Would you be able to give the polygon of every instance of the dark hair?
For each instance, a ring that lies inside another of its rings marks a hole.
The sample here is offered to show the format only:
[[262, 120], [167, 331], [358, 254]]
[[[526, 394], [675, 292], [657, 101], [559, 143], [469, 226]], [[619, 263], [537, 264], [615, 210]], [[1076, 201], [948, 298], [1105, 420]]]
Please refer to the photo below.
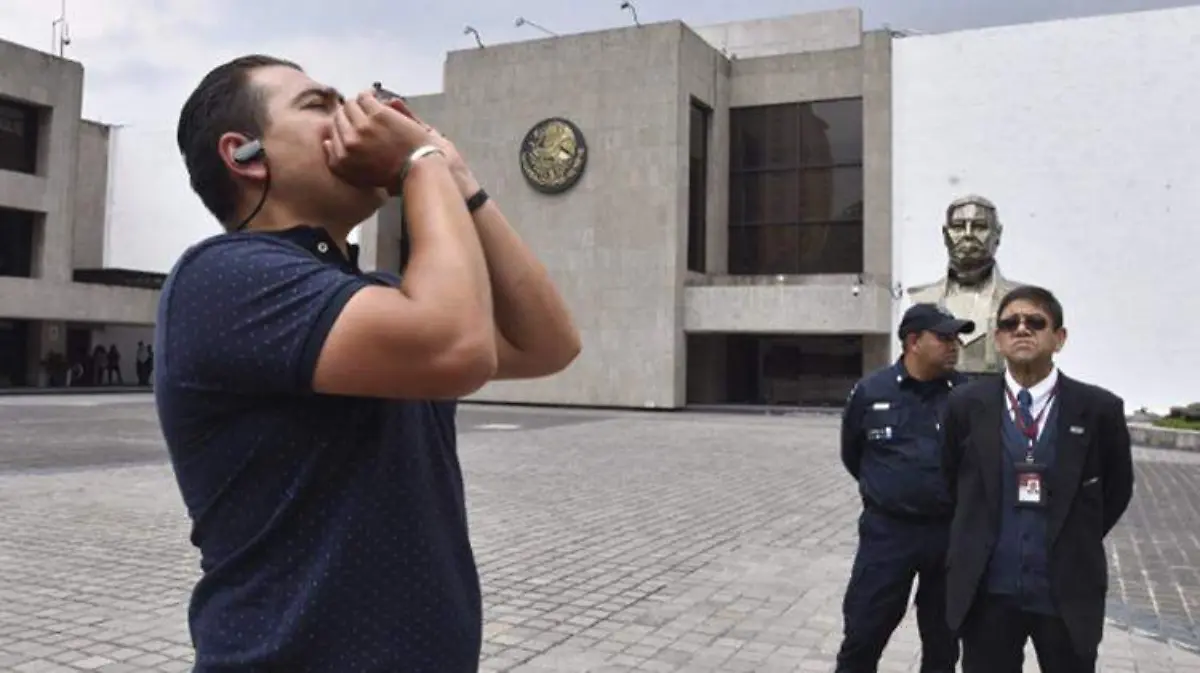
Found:
[[1064, 325], [1064, 315], [1062, 305], [1050, 290], [1037, 286], [1027, 285], [1017, 287], [1005, 294], [1001, 300], [997, 312], [996, 319], [999, 320], [1007, 306], [1016, 301], [1023, 300], [1033, 304], [1047, 313], [1051, 320], [1051, 328], [1058, 330]]
[[223, 225], [228, 226], [235, 213], [238, 198], [237, 187], [218, 151], [218, 143], [222, 135], [228, 132], [236, 132], [260, 139], [268, 122], [262, 92], [251, 85], [249, 76], [252, 71], [262, 67], [281, 66], [302, 70], [296, 63], [264, 55], [249, 55], [234, 59], [216, 67], [205, 76], [183, 105], [177, 126], [177, 143], [190, 177], [191, 186], [207, 208]]

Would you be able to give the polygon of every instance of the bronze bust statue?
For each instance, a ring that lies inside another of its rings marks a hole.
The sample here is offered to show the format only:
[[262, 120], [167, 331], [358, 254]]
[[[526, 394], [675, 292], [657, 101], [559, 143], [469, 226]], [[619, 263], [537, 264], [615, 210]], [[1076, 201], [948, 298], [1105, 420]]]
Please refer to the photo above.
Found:
[[942, 230], [949, 260], [946, 275], [935, 282], [909, 288], [908, 293], [913, 303], [935, 303], [959, 318], [974, 321], [980, 328], [970, 334], [960, 335], [959, 371], [970, 374], [1003, 372], [1003, 359], [997, 354], [994, 338], [995, 317], [1000, 299], [1010, 290], [1022, 284], [1002, 277], [995, 260], [995, 255], [1000, 243], [1002, 228], [995, 205], [983, 196], [969, 195], [955, 200], [948, 206]]

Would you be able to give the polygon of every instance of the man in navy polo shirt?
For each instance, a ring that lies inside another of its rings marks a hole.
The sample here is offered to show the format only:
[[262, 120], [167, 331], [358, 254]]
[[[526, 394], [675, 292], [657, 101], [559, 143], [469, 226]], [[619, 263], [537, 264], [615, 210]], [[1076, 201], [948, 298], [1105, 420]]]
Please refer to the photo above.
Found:
[[[195, 191], [226, 231], [185, 251], [164, 286], [155, 345], [155, 390], [159, 415], [179, 486], [193, 523], [192, 541], [201, 551], [203, 575], [194, 590], [189, 615], [198, 672], [230, 671], [467, 673], [477, 671], [482, 631], [480, 588], [468, 535], [463, 483], [455, 446], [455, 400], [494, 379], [547, 376], [566, 367], [580, 350], [578, 333], [547, 274], [473, 177], [455, 148], [398, 102], [382, 104], [367, 93], [346, 101], [290, 62], [252, 55], [221, 65], [205, 76], [179, 115], [178, 142]], [[404, 280], [362, 272], [346, 236], [392, 195], [403, 193], [412, 252]]]
[[914, 601], [922, 648], [920, 670], [924, 673], [954, 673], [959, 651], [957, 640], [945, 621], [945, 555], [953, 506], [941, 474], [942, 425], [951, 392], [967, 378], [955, 370], [959, 352], [959, 335], [973, 332], [975, 322], [959, 319], [933, 303], [917, 303], [904, 312], [898, 331], [903, 353], [897, 361], [864, 377], [853, 387], [842, 417], [841, 459], [849, 474], [856, 480], [864, 508], [858, 522], [859, 542], [843, 602], [843, 640], [837, 656], [836, 673], [875, 673], [888, 642], [909, 608], [914, 579], [920, 577]]

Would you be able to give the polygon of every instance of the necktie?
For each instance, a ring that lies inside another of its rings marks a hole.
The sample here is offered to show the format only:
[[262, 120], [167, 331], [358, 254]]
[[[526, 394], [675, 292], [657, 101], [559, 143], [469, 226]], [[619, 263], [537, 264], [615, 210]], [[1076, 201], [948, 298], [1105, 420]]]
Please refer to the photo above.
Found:
[[1030, 392], [1026, 389], [1022, 389], [1017, 393], [1018, 411], [1020, 415], [1020, 424], [1021, 428], [1030, 439], [1036, 439], [1037, 433], [1037, 425], [1032, 412], [1032, 397]]

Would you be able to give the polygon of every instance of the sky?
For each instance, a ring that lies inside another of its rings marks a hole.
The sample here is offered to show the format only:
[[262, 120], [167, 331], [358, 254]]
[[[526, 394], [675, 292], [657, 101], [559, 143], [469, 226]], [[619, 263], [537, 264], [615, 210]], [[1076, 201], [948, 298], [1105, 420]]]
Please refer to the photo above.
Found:
[[[247, 53], [265, 53], [297, 61], [316, 78], [352, 93], [378, 81], [407, 95], [440, 91], [445, 52], [474, 46], [473, 38], [462, 32], [467, 24], [477, 29], [486, 45], [542, 37], [533, 27], [513, 25], [518, 15], [563, 35], [631, 24], [619, 0], [494, 0], [488, 4], [458, 0], [255, 0], [66, 0], [71, 41], [65, 56], [85, 65], [84, 117], [125, 127], [119, 150], [107, 265], [166, 271], [186, 246], [219, 231], [188, 188], [172, 135], [182, 101], [207, 70], [229, 58]], [[1183, 0], [859, 0], [651, 0], [633, 0], [642, 23], [679, 19], [695, 26], [859, 5], [867, 29], [883, 27], [933, 32], [1197, 4]], [[0, 0], [0, 38], [45, 51], [51, 51], [51, 23], [60, 13], [60, 0]]]

